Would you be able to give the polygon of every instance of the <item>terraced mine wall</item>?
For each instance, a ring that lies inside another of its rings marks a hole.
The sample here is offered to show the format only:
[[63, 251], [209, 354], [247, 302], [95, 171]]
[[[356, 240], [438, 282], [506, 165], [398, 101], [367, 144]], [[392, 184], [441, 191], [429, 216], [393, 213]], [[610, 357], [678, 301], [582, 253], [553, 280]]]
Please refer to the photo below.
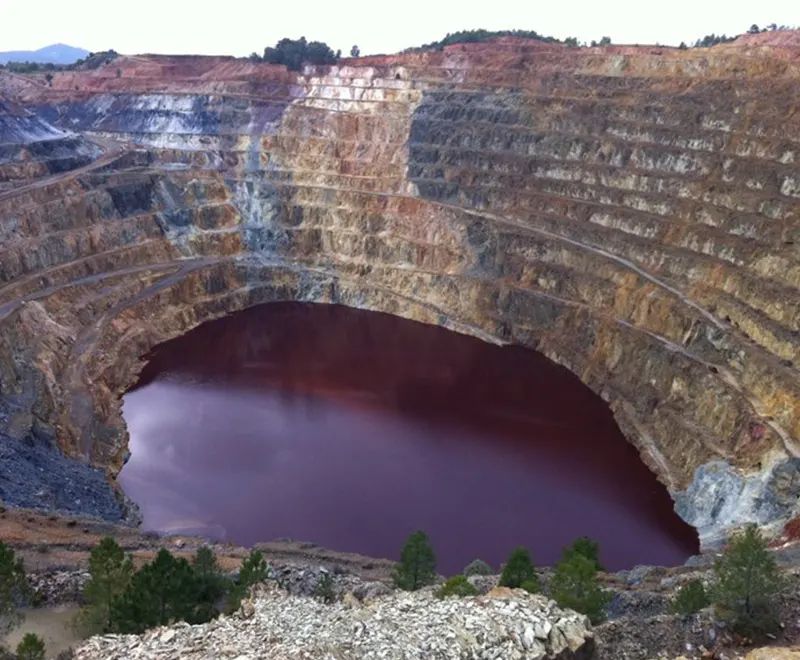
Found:
[[72, 133], [58, 129], [23, 108], [0, 97], [0, 194], [50, 175], [73, 170], [92, 163], [102, 152], [98, 146]]
[[622, 431], [672, 494], [678, 511], [709, 546], [742, 522], [757, 521], [772, 533], [797, 514], [800, 491], [800, 118], [800, 46], [742, 42], [708, 49], [616, 48], [576, 49], [503, 39], [499, 43], [449, 47], [442, 52], [352, 60], [295, 75], [276, 67], [223, 58], [125, 57], [98, 71], [56, 74], [52, 87], [5, 81], [5, 93], [43, 121], [81, 135], [104, 152], [86, 168], [36, 179], [0, 200], [0, 431], [8, 438], [51, 437], [67, 455], [85, 457], [114, 475], [127, 458], [127, 438], [119, 396], [133, 383], [148, 349], [209, 319], [261, 303], [289, 300], [336, 303], [395, 314], [498, 342], [525, 345], [568, 367], [609, 404]]

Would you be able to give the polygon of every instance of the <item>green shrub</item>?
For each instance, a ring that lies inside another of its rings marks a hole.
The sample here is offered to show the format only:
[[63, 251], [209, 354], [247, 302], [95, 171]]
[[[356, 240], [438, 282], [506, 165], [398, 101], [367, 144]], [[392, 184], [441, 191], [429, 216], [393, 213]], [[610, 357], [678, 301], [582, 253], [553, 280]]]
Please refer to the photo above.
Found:
[[14, 550], [0, 541], [0, 640], [20, 624], [24, 617], [18, 610], [18, 606], [30, 596], [30, 589], [26, 578], [23, 561], [16, 557]]
[[511, 588], [520, 588], [523, 583], [533, 583], [537, 585], [537, 592], [539, 582], [530, 554], [527, 548], [523, 547], [519, 547], [512, 551], [506, 564], [503, 569], [500, 580], [500, 586]]
[[242, 601], [247, 595], [251, 587], [256, 584], [267, 580], [270, 576], [270, 570], [262, 552], [254, 549], [250, 554], [243, 562], [236, 580], [232, 586], [230, 592], [228, 607], [228, 612], [234, 612], [238, 610]]
[[32, 633], [26, 633], [17, 647], [16, 652], [17, 660], [45, 660], [45, 644], [42, 638]]
[[401, 553], [401, 561], [393, 568], [393, 582], [396, 587], [409, 591], [414, 591], [424, 586], [433, 584], [436, 578], [436, 558], [427, 536], [424, 532], [418, 530], [411, 534], [405, 543]]
[[595, 624], [602, 622], [606, 616], [606, 608], [611, 599], [611, 594], [603, 590], [598, 583], [595, 563], [590, 559], [580, 554], [573, 554], [570, 558], [563, 560], [557, 565], [555, 573], [550, 583], [550, 596], [562, 607], [572, 609], [588, 616], [591, 622]]
[[677, 614], [682, 615], [686, 615], [693, 614], [705, 608], [710, 604], [710, 600], [703, 584], [700, 580], [693, 580], [680, 587], [672, 604], [672, 611]]
[[475, 559], [464, 568], [463, 573], [466, 576], [471, 576], [476, 575], [483, 576], [492, 575], [494, 572], [491, 566], [486, 562], [480, 559]]
[[86, 69], [95, 70], [115, 60], [120, 55], [114, 50], [113, 49], [106, 51], [102, 51], [95, 53], [91, 53], [85, 58], [80, 59], [74, 63], [63, 68], [68, 69]]
[[126, 590], [134, 574], [134, 568], [131, 560], [113, 538], [107, 536], [90, 552], [89, 567], [90, 579], [83, 591], [83, 606], [73, 621], [74, 628], [81, 634], [88, 635], [110, 632], [112, 626], [111, 615], [112, 602]]
[[329, 604], [334, 602], [336, 598], [332, 576], [328, 573], [324, 571], [321, 575], [317, 583], [314, 596], [318, 600], [324, 603]]
[[714, 565], [715, 581], [711, 591], [712, 601], [719, 616], [727, 620], [736, 631], [747, 636], [760, 637], [775, 631], [780, 627], [775, 608], [775, 598], [783, 587], [774, 556], [767, 550], [767, 544], [760, 531], [755, 525], [748, 525], [744, 532], [733, 537], [726, 551]]
[[315, 41], [307, 42], [304, 36], [297, 40], [286, 38], [280, 40], [275, 47], [269, 47], [265, 49], [263, 59], [266, 63], [286, 65], [289, 70], [301, 71], [303, 63], [323, 65], [337, 63], [341, 53], [336, 53], [324, 43]]
[[192, 568], [186, 559], [173, 557], [166, 549], [161, 549], [152, 563], [148, 564], [135, 574], [125, 591], [112, 602], [111, 611], [111, 632], [127, 634], [139, 634], [150, 628], [169, 624], [178, 621], [186, 621], [192, 618], [197, 598], [197, 590]]
[[485, 42], [498, 37], [512, 37], [522, 39], [530, 39], [548, 42], [558, 42], [557, 38], [541, 35], [531, 30], [501, 30], [491, 31], [483, 29], [473, 29], [449, 33], [441, 40], [428, 43], [418, 47], [408, 48], [401, 52], [406, 53], [441, 50], [446, 46], [457, 44]]
[[521, 589], [528, 592], [532, 594], [538, 594], [541, 590], [541, 586], [538, 580], [530, 580], [523, 582], [520, 586]]
[[725, 35], [716, 35], [712, 33], [712, 34], [704, 36], [703, 38], [695, 41], [694, 47], [708, 47], [723, 43], [728, 43], [733, 41], [737, 38], [735, 36], [729, 37]]
[[438, 598], [444, 598], [450, 596], [466, 597], [478, 595], [478, 590], [470, 583], [465, 575], [457, 575], [447, 580], [445, 584], [440, 589], [438, 593]]
[[571, 546], [563, 550], [562, 559], [566, 561], [577, 555], [585, 557], [593, 562], [596, 570], [601, 571], [605, 570], [599, 559], [599, 546], [598, 542], [592, 540], [588, 537], [584, 536], [575, 540]]

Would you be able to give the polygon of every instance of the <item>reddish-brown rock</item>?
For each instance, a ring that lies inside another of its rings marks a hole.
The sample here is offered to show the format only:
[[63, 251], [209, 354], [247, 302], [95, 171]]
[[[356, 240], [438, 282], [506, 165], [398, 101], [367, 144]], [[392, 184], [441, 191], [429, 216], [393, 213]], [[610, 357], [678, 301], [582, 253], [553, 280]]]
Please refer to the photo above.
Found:
[[733, 526], [751, 520], [776, 528], [798, 513], [800, 425], [800, 94], [800, 51], [796, 33], [763, 34], [710, 49], [609, 47], [581, 49], [513, 40], [449, 47], [440, 52], [365, 58], [297, 74], [232, 58], [125, 57], [97, 70], [57, 73], [52, 85], [0, 77], [0, 91], [45, 120], [81, 134], [107, 152], [92, 165], [57, 175], [29, 172], [38, 182], [0, 195], [0, 432], [22, 438], [32, 429], [52, 434], [67, 453], [85, 454], [115, 474], [125, 457], [126, 435], [118, 396], [134, 382], [147, 349], [214, 317], [274, 299], [334, 302], [401, 315], [496, 341], [528, 345], [569, 368], [609, 403], [621, 428], [676, 499], [678, 510], [709, 543]]

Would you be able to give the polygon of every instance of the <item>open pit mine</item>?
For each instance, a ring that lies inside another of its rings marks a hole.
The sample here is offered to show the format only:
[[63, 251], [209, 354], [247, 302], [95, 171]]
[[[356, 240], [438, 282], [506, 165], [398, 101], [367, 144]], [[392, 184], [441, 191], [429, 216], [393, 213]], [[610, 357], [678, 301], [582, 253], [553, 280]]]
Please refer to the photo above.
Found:
[[568, 369], [608, 404], [618, 427], [671, 495], [678, 514], [698, 532], [702, 548], [713, 547], [741, 524], [755, 521], [774, 537], [800, 509], [800, 33], [752, 34], [713, 48], [609, 47], [583, 48], [512, 39], [447, 47], [440, 51], [341, 60], [337, 65], [288, 71], [283, 67], [224, 57], [122, 56], [95, 70], [58, 71], [51, 80], [0, 72], [0, 469], [9, 486], [0, 498], [16, 505], [135, 521], [136, 509], [115, 483], [130, 454], [120, 396], [136, 383], [149, 350], [207, 321], [263, 303], [293, 301], [335, 304], [400, 316], [502, 344], [529, 347]]

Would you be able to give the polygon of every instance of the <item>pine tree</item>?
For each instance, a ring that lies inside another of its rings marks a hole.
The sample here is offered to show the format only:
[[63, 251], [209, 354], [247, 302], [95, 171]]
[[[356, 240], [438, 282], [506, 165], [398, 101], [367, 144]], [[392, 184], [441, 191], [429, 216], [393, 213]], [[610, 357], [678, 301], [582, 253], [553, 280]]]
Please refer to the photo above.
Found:
[[775, 630], [779, 625], [775, 610], [775, 598], [783, 586], [774, 556], [769, 553], [766, 542], [756, 525], [748, 525], [744, 532], [732, 538], [726, 551], [715, 565], [715, 583], [712, 588], [712, 600], [720, 616], [729, 620], [736, 630], [745, 635], [760, 636]]
[[90, 580], [85, 587], [83, 593], [84, 605], [74, 620], [74, 627], [83, 634], [89, 635], [107, 632], [111, 629], [111, 603], [126, 590], [134, 573], [134, 569], [131, 558], [125, 554], [123, 550], [113, 538], [107, 536], [91, 551], [89, 561]]
[[557, 565], [555, 573], [549, 585], [551, 597], [562, 607], [572, 609], [588, 616], [593, 624], [599, 623], [605, 619], [607, 606], [611, 598], [610, 594], [603, 590], [598, 583], [596, 566], [594, 561], [581, 554], [576, 553], [563, 560]]
[[18, 610], [18, 606], [27, 598], [30, 592], [25, 573], [23, 561], [15, 556], [15, 551], [4, 543], [0, 541], [0, 638], [4, 637], [22, 622], [23, 616]]
[[182, 620], [189, 620], [192, 616], [197, 598], [197, 591], [192, 568], [184, 558], [175, 558], [165, 549], [161, 549], [153, 562], [145, 566], [135, 574], [125, 592], [113, 601], [111, 609], [112, 632], [138, 634], [150, 628]]
[[424, 532], [417, 530], [408, 537], [401, 552], [401, 561], [393, 568], [393, 580], [396, 587], [409, 591], [415, 591], [426, 585], [433, 584], [436, 578], [436, 559], [434, 551], [431, 546], [428, 537]]
[[16, 649], [16, 656], [17, 660], [45, 660], [46, 655], [45, 650], [45, 644], [42, 638], [35, 634], [31, 633], [26, 633], [22, 639]]
[[524, 547], [519, 547], [512, 551], [506, 564], [503, 569], [500, 580], [500, 586], [511, 588], [521, 588], [524, 583], [532, 583], [538, 585], [539, 583], [530, 554], [528, 549]]
[[234, 584], [231, 588], [228, 606], [228, 611], [233, 612], [237, 611], [241, 605], [241, 601], [246, 597], [251, 587], [257, 583], [266, 581], [270, 576], [270, 569], [261, 551], [253, 550], [248, 557], [244, 560], [240, 569], [239, 574]]
[[575, 540], [571, 546], [563, 550], [562, 559], [567, 561], [575, 555], [580, 555], [589, 559], [594, 563], [596, 570], [601, 571], [605, 570], [599, 559], [599, 546], [598, 542], [592, 540], [586, 535]]
[[204, 546], [198, 549], [192, 564], [195, 584], [196, 606], [188, 621], [194, 624], [205, 623], [216, 617], [220, 613], [219, 606], [229, 589], [229, 582], [221, 572], [216, 556], [211, 548]]

